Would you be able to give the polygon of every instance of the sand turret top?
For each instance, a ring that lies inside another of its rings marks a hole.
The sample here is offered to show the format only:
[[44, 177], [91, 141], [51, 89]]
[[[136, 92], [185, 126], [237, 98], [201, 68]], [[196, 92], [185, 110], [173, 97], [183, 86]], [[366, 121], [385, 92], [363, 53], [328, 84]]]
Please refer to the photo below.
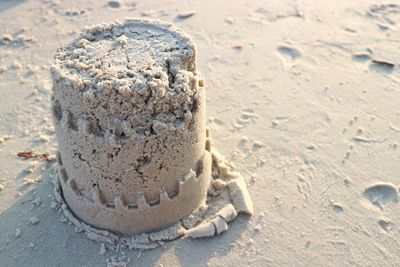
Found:
[[75, 41], [64, 47], [59, 49], [55, 58], [55, 62], [59, 64], [62, 69], [68, 72], [72, 75], [75, 74], [93, 81], [97, 79], [107, 79], [115, 77], [119, 79], [130, 78], [134, 78], [139, 73], [145, 76], [147, 70], [153, 70], [158, 69], [167, 73], [180, 70], [195, 71], [195, 45], [191, 38], [184, 32], [170, 24], [157, 21], [151, 21], [130, 19], [121, 23], [103, 24], [87, 28]]
[[[196, 70], [195, 44], [187, 34], [170, 24], [154, 21], [130, 19], [123, 21], [110, 24], [103, 24], [88, 28], [78, 38], [68, 45], [59, 49], [56, 54], [52, 69], [54, 79], [71, 80], [77, 97], [82, 97], [86, 101], [82, 108], [82, 113], [96, 114], [101, 123], [110, 124], [110, 121], [101, 119], [102, 107], [108, 106], [108, 118], [124, 120], [131, 115], [135, 113], [133, 125], [151, 129], [154, 119], [163, 123], [178, 125], [193, 108], [198, 87], [192, 85], [198, 82]], [[110, 125], [98, 125], [107, 127]]]

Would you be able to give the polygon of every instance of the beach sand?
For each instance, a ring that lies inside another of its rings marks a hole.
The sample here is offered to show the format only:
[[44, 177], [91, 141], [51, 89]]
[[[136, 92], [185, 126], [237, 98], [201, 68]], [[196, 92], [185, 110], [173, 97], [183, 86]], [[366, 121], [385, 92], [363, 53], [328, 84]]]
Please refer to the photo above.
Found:
[[[400, 166], [399, 146], [400, 130], [400, 77], [398, 44], [400, 40], [400, 5], [389, 1], [252, 1], [107, 1], [5, 0], [0, 3], [0, 266], [340, 266], [392, 266], [400, 264], [400, 205], [398, 201]], [[73, 40], [84, 26], [121, 19], [126, 17], [158, 19], [174, 23], [192, 36], [197, 45], [198, 68], [204, 77], [207, 94], [207, 123], [211, 130], [214, 147], [232, 163], [245, 179], [254, 204], [254, 215], [250, 217], [242, 215], [228, 225], [230, 230], [214, 238], [175, 240], [153, 250], [111, 250], [106, 246], [89, 240], [60, 213], [54, 196], [51, 170], [57, 148], [50, 113], [51, 83], [49, 65], [57, 48]], [[32, 150], [35, 154], [19, 154], [30, 158], [25, 160], [16, 154]]]

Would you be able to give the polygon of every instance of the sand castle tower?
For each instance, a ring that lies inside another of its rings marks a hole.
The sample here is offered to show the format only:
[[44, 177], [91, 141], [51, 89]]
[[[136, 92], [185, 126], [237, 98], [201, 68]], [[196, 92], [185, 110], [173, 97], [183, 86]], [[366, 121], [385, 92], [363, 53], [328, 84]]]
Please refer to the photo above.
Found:
[[194, 43], [188, 35], [171, 25], [155, 21], [128, 20], [121, 22], [88, 28], [81, 36], [68, 45], [58, 50], [51, 70], [53, 82], [52, 110], [59, 150], [59, 173], [63, 197], [71, 210], [83, 221], [96, 227], [126, 234], [140, 233], [164, 228], [188, 215], [205, 201], [211, 173], [210, 141], [205, 126], [205, 91], [202, 80], [196, 70], [196, 51]]

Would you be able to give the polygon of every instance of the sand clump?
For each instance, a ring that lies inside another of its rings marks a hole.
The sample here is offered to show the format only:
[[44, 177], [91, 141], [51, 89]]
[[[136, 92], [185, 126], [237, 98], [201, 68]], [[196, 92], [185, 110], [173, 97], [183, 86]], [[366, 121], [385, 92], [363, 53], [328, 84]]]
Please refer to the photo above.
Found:
[[98, 25], [87, 29], [73, 42], [57, 51], [51, 70], [53, 82], [52, 111], [59, 149], [55, 189], [57, 198], [65, 215], [69, 219], [90, 238], [105, 243], [133, 248], [152, 248], [158, 246], [162, 241], [174, 239], [181, 236], [198, 237], [212, 236], [228, 230], [227, 224], [240, 212], [251, 214], [253, 207], [244, 180], [238, 173], [233, 172], [222, 156], [212, 149], [210, 133], [205, 124], [205, 94], [204, 81], [196, 69], [196, 51], [194, 42], [187, 34], [172, 25], [156, 21], [129, 19], [123, 22]]

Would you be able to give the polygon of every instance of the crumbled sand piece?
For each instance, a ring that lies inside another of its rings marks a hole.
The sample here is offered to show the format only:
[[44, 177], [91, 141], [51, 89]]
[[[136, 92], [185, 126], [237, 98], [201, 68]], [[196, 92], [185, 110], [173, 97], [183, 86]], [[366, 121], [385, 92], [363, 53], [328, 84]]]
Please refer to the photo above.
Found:
[[103, 255], [106, 254], [106, 248], [104, 243], [101, 243], [100, 246], [99, 255]]
[[237, 214], [237, 213], [233, 205], [231, 204], [227, 204], [216, 213], [216, 215], [222, 218], [227, 222], [229, 222], [236, 218]]
[[10, 34], [4, 34], [2, 38], [4, 41], [11, 42], [14, 40], [13, 36]]
[[205, 222], [199, 225], [194, 228], [190, 229], [185, 233], [185, 237], [195, 238], [199, 238], [210, 237], [214, 236], [216, 232], [215, 225], [210, 221], [206, 222]]
[[213, 185], [216, 190], [221, 190], [225, 188], [226, 186], [226, 182], [220, 179], [216, 179], [213, 181]]
[[22, 234], [22, 230], [19, 228], [17, 228], [15, 232], [15, 238], [19, 238]]
[[11, 139], [13, 137], [10, 135], [2, 135], [4, 136], [0, 136], [0, 144], [5, 142], [6, 141]]
[[217, 234], [217, 235], [228, 230], [228, 227], [227, 222], [221, 217], [217, 216], [211, 220], [215, 227], [215, 234]]
[[229, 191], [230, 196], [237, 212], [243, 212], [252, 215], [254, 211], [253, 210], [253, 205], [249, 194], [245, 187], [247, 187], [243, 178], [244, 177], [239, 177], [237, 178], [232, 180], [228, 182], [227, 186]]
[[24, 180], [24, 184], [28, 185], [32, 185], [36, 184], [36, 180], [32, 178], [25, 178]]
[[25, 171], [25, 172], [29, 173], [33, 173], [36, 169], [40, 162], [38, 161], [34, 161], [29, 164], [29, 167], [26, 168]]
[[0, 192], [4, 190], [5, 186], [2, 184], [0, 184]]
[[46, 160], [49, 162], [57, 161], [56, 160], [56, 155], [51, 155], [49, 156], [48, 156]]
[[108, 259], [107, 260], [107, 267], [126, 267], [130, 261], [130, 259], [125, 257], [125, 256], [120, 257], [116, 257], [114, 256]]
[[21, 69], [22, 65], [20, 62], [16, 61], [12, 63], [9, 68], [12, 69], [16, 70]]
[[185, 230], [182, 225], [181, 222], [179, 222], [174, 225], [163, 230], [156, 232], [150, 233], [149, 237], [151, 241], [155, 242], [160, 241], [172, 240], [177, 238], [183, 235]]
[[184, 228], [188, 229], [192, 228], [201, 221], [203, 220], [203, 217], [207, 211], [208, 207], [205, 205], [203, 206], [201, 206], [197, 209], [191, 214], [185, 218], [184, 217], [181, 221]]
[[19, 32], [13, 35], [9, 34], [4, 34], [0, 40], [0, 46], [4, 46], [17, 47], [25, 46], [26, 47], [35, 42], [36, 42], [35, 38], [31, 37], [28, 37], [22, 34], [21, 35], [22, 31]]
[[51, 201], [50, 206], [52, 209], [58, 209], [59, 208], [59, 204], [57, 202], [53, 201]]
[[37, 225], [40, 221], [40, 219], [39, 218], [34, 216], [34, 218], [33, 216], [30, 220], [30, 223], [33, 225]]
[[35, 206], [39, 206], [41, 203], [41, 199], [40, 198], [36, 198], [32, 200], [31, 203]]
[[39, 135], [38, 139], [43, 142], [47, 142], [51, 140], [51, 137], [48, 135]]

